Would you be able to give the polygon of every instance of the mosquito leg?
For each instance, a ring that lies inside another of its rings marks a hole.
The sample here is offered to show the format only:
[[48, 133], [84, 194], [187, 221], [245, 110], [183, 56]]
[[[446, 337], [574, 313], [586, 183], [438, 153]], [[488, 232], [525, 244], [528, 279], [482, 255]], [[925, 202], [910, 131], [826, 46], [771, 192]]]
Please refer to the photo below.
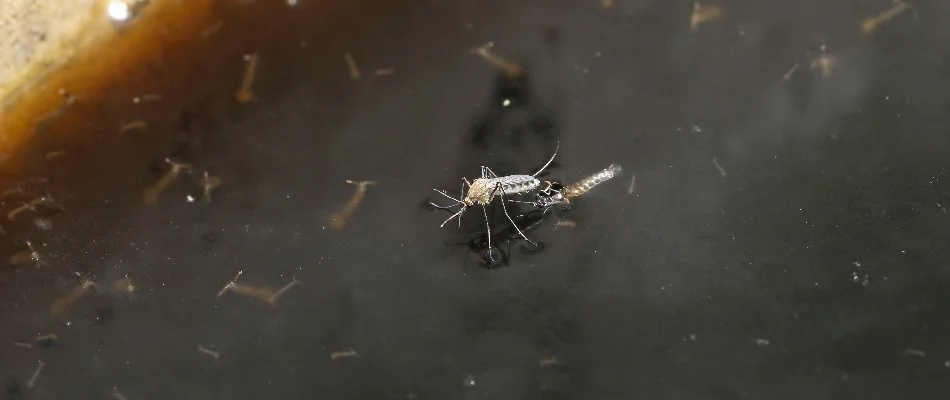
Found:
[[457, 212], [444, 221], [440, 226], [440, 228], [443, 227], [452, 219], [456, 217], [460, 217], [460, 216], [466, 209], [466, 207], [464, 207]]
[[[471, 186], [467, 179], [463, 177], [462, 180], [461, 196], [464, 197], [466, 193], [465, 188], [466, 190], [466, 185], [467, 183], [469, 187]], [[461, 217], [459, 217], [458, 226], [459, 229], [461, 229]], [[461, 200], [459, 204], [462, 204]], [[463, 205], [463, 209], [465, 208]]]
[[487, 243], [489, 262], [494, 264], [494, 260], [492, 254], [491, 228], [490, 226], [486, 208], [483, 204], [482, 206], [483, 214], [485, 219], [487, 231]]
[[[483, 261], [485, 261], [488, 268], [491, 269], [498, 266], [503, 266], [508, 265], [509, 261], [509, 256], [511, 244], [510, 245], [510, 241], [507, 246], [507, 251], [496, 245], [491, 247], [487, 251], [488, 260], [483, 257]], [[493, 251], [497, 249], [499, 251], [500, 259], [496, 262], [493, 258]]]
[[507, 211], [505, 204], [504, 195], [504, 191], [502, 188], [501, 191], [500, 196], [502, 200], [501, 204], [504, 212], [506, 216], [512, 224], [517, 231], [521, 237], [529, 243], [536, 247], [539, 245], [527, 238], [525, 234], [521, 230], [515, 222]]
[[[481, 167], [489, 174], [491, 175], [487, 176], [489, 178], [497, 178], [498, 176], [497, 174], [492, 171], [489, 167]], [[484, 171], [483, 174], [484, 175]], [[484, 177], [486, 176], [482, 176]]]
[[450, 206], [441, 206], [437, 205], [433, 202], [429, 202], [429, 204], [437, 208], [446, 210], [450, 207], [453, 207], [457, 205], [462, 205], [462, 208], [457, 212], [443, 222], [439, 227], [444, 227], [444, 225], [457, 216], [460, 216], [465, 210], [467, 208], [462, 201], [447, 194], [443, 191], [436, 189], [432, 189], [437, 193], [456, 202], [457, 203]]

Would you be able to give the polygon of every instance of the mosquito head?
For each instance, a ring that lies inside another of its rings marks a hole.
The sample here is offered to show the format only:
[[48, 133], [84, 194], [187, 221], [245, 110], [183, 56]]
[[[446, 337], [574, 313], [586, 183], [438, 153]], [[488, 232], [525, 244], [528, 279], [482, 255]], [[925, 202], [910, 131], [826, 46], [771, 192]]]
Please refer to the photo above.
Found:
[[468, 207], [469, 207], [479, 204], [486, 205], [491, 202], [496, 189], [489, 179], [480, 179], [472, 181], [466, 194], [460, 201]]

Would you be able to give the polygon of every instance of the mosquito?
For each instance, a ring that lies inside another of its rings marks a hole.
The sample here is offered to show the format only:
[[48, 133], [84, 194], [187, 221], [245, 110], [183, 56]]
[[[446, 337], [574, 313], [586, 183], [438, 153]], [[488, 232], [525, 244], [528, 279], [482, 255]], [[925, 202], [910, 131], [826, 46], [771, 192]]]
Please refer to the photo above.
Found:
[[[558, 141], [553, 155], [538, 171], [531, 175], [515, 175], [499, 176], [486, 166], [481, 166], [481, 177], [469, 182], [467, 178], [462, 178], [463, 182], [462, 191], [465, 195], [461, 199], [453, 197], [441, 190], [433, 189], [439, 194], [456, 202], [457, 203], [447, 206], [440, 206], [430, 202], [432, 206], [442, 209], [449, 209], [456, 206], [461, 206], [461, 208], [441, 224], [440, 229], [453, 219], [459, 217], [459, 224], [461, 228], [461, 215], [469, 208], [479, 204], [482, 208], [487, 228], [488, 249], [491, 249], [491, 229], [486, 208], [494, 199], [496, 195], [500, 196], [502, 208], [506, 216], [523, 239], [534, 246], [539, 245], [527, 238], [509, 214], [505, 205], [505, 195], [514, 195], [527, 193], [540, 187], [542, 182], [536, 178], [552, 163], [556, 156], [559, 148]], [[467, 184], [468, 191], [464, 192]]]

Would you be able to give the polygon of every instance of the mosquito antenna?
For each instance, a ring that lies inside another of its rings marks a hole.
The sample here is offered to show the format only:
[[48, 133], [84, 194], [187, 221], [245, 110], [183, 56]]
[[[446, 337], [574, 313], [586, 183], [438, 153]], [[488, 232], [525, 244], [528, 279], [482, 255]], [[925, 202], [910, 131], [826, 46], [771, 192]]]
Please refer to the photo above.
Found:
[[462, 201], [447, 194], [443, 191], [441, 191], [437, 189], [432, 189], [443, 196], [457, 202], [457, 203], [461, 204], [463, 202]]
[[456, 217], [460, 216], [460, 215], [468, 208], [464, 207], [457, 212], [444, 221], [444, 222], [439, 226], [442, 227], [450, 221]]
[[430, 201], [426, 203], [436, 209], [452, 212], [451, 207], [461, 205], [461, 203], [449, 205], [450, 206], [442, 206], [435, 203], [435, 202]]
[[560, 141], [556, 142], [556, 147], [554, 153], [544, 166], [531, 176], [536, 176], [542, 172], [552, 163], [556, 156], [559, 149], [559, 142]]

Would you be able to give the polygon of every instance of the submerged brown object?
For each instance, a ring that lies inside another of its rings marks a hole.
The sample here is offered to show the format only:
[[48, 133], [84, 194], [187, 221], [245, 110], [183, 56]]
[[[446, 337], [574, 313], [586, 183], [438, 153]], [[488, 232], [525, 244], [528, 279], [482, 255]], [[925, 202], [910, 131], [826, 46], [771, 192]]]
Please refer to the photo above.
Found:
[[329, 222], [332, 229], [337, 230], [343, 229], [347, 221], [356, 210], [362, 201], [366, 194], [367, 187], [376, 183], [375, 181], [360, 181], [346, 180], [346, 183], [356, 185], [357, 187], [351, 197], [341, 210], [330, 217]]

